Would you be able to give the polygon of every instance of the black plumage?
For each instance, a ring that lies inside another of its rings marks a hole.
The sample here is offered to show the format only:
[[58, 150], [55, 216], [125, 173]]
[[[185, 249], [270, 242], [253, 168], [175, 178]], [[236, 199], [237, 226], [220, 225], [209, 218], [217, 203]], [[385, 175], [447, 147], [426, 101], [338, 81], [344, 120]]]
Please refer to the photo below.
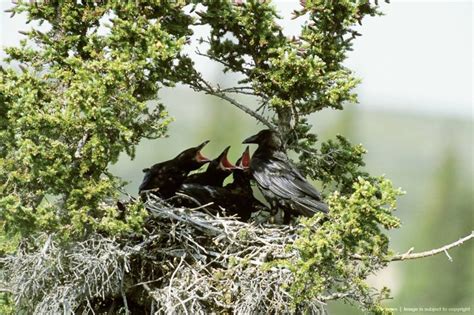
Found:
[[177, 197], [172, 199], [172, 203], [176, 206], [194, 207], [211, 203], [213, 204], [205, 208], [216, 215], [222, 208], [226, 208], [222, 205], [226, 200], [228, 193], [222, 186], [225, 178], [229, 176], [236, 167], [228, 160], [227, 156], [230, 146], [227, 146], [219, 156], [210, 162], [205, 172], [193, 174], [187, 177], [178, 191]]
[[320, 194], [305, 178], [294, 165], [292, 165], [284, 151], [282, 141], [276, 132], [268, 129], [261, 131], [257, 134], [246, 139], [242, 143], [254, 143], [259, 145], [252, 158], [250, 164], [250, 170], [252, 175], [261, 191], [264, 196], [274, 209], [282, 208], [285, 214], [285, 223], [290, 220], [291, 215], [302, 215], [310, 217], [319, 211], [326, 213], [329, 211], [328, 206], [324, 203]]
[[230, 146], [227, 146], [224, 150], [219, 156], [210, 162], [205, 172], [197, 173], [193, 174], [189, 176], [185, 179], [184, 183], [189, 184], [193, 184], [208, 185], [218, 187], [222, 187], [224, 181], [232, 172], [232, 170], [236, 167], [228, 160], [227, 156]]
[[255, 212], [268, 209], [265, 205], [254, 197], [251, 185], [251, 179], [252, 177], [249, 170], [250, 160], [249, 148], [248, 146], [236, 163], [237, 168], [233, 170], [233, 182], [226, 185], [225, 188], [228, 192], [229, 197], [227, 199], [227, 203], [232, 203], [231, 210], [241, 218], [241, 220], [246, 221], [250, 218], [252, 213]]
[[184, 183], [178, 190], [175, 198], [172, 198], [173, 205], [178, 206], [182, 206], [190, 208], [199, 207], [207, 204], [211, 204], [204, 208], [208, 211], [213, 214], [222, 213], [223, 208], [222, 202], [226, 197], [227, 191], [222, 187], [213, 186], [209, 185], [203, 185], [195, 183]]
[[199, 152], [210, 141], [206, 141], [198, 146], [186, 150], [182, 152], [173, 159], [163, 162], [155, 164], [149, 168], [144, 169], [145, 176], [139, 188], [139, 192], [143, 199], [146, 197], [146, 191], [150, 191], [164, 199], [167, 199], [173, 196], [177, 190], [183, 183], [189, 173], [190, 172], [199, 168], [210, 161]]
[[[234, 167], [230, 162], [222, 163], [218, 175], [222, 177], [217, 181], [211, 179], [211, 174], [215, 174], [215, 170], [207, 174], [201, 173], [204, 175], [199, 182], [193, 181], [188, 181], [183, 184], [178, 191], [178, 195], [180, 198], [175, 201], [175, 206], [177, 203], [181, 206], [193, 207], [213, 203], [205, 209], [214, 214], [220, 213], [221, 215], [225, 211], [226, 215], [237, 215], [241, 220], [246, 221], [250, 218], [252, 212], [265, 209], [265, 205], [253, 197], [252, 190], [250, 183], [250, 175], [248, 171], [250, 157], [248, 147]], [[223, 168], [227, 168], [226, 172], [232, 171], [233, 175], [233, 182], [222, 188], [223, 176]], [[220, 156], [220, 160], [226, 159], [227, 149]], [[216, 170], [218, 163], [214, 162], [214, 167]], [[216, 186], [209, 184], [218, 182]], [[212, 167], [212, 161], [208, 168]], [[222, 166], [227, 164], [227, 167]]]

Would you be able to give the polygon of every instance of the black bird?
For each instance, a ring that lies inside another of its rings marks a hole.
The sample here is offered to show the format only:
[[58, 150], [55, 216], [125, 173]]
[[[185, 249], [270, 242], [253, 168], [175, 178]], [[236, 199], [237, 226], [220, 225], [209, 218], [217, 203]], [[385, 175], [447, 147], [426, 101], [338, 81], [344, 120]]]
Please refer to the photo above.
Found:
[[199, 168], [206, 163], [210, 162], [210, 160], [203, 156], [200, 151], [210, 141], [208, 140], [197, 146], [186, 150], [182, 152], [173, 159], [163, 162], [155, 164], [149, 168], [144, 169], [145, 176], [139, 188], [139, 193], [145, 200], [146, 198], [145, 192], [150, 191], [164, 199], [167, 199], [173, 196], [177, 190], [182, 184], [190, 172]]
[[250, 155], [249, 151], [249, 147], [247, 146], [245, 151], [243, 152], [241, 157], [236, 161], [236, 169], [232, 170], [233, 178], [233, 182], [226, 185], [225, 188], [233, 192], [239, 193], [250, 192], [251, 188], [250, 182], [251, 176], [249, 173]]
[[174, 206], [178, 206], [191, 208], [203, 206], [209, 204], [211, 204], [204, 208], [209, 212], [213, 214], [222, 213], [221, 205], [217, 202], [225, 198], [227, 191], [222, 187], [213, 186], [209, 185], [203, 185], [195, 183], [183, 183], [177, 192], [175, 197], [171, 199], [170, 198], [171, 202]]
[[[225, 212], [228, 215], [236, 215], [243, 221], [247, 221], [250, 217], [252, 212], [266, 209], [265, 205], [253, 197], [248, 170], [250, 159], [248, 147], [237, 162], [235, 167], [228, 161], [226, 156], [228, 148], [216, 159], [208, 166], [208, 169], [215, 169], [206, 176], [200, 177], [202, 180], [198, 183], [194, 182], [185, 182], [178, 191], [178, 194], [181, 198], [177, 201], [178, 205], [183, 206], [194, 207], [204, 205], [212, 202], [212, 204], [205, 209], [214, 214]], [[234, 181], [222, 188], [222, 183], [224, 179], [232, 171]], [[206, 175], [207, 171], [203, 173], [195, 175]], [[212, 178], [213, 173], [218, 179]]]
[[228, 205], [230, 203], [232, 204], [227, 206], [233, 213], [237, 214], [243, 221], [247, 221], [251, 217], [251, 213], [268, 209], [265, 205], [254, 197], [251, 185], [251, 176], [249, 168], [250, 164], [250, 158], [249, 147], [247, 146], [241, 157], [237, 160], [236, 164], [237, 168], [233, 170], [233, 182], [226, 185], [225, 188], [229, 193], [226, 199]]
[[222, 186], [225, 178], [229, 176], [236, 167], [228, 160], [227, 156], [230, 146], [227, 146], [219, 156], [210, 162], [205, 172], [193, 174], [187, 177], [182, 185], [179, 189], [177, 198], [173, 198], [172, 203], [176, 206], [181, 206], [194, 207], [204, 205], [212, 202], [213, 204], [207, 207], [207, 210], [215, 214], [221, 211], [221, 202], [226, 198], [227, 192]]
[[283, 149], [283, 142], [275, 131], [267, 129], [261, 131], [257, 134], [246, 139], [242, 143], [254, 143], [259, 145], [251, 159], [250, 166], [251, 173], [262, 193], [273, 209], [281, 208], [285, 213], [284, 221], [289, 222], [292, 214], [298, 214], [310, 217], [319, 211], [326, 213], [329, 211], [328, 206], [323, 202], [320, 194], [305, 178], [289, 160]]
[[227, 146], [224, 150], [218, 157], [210, 162], [205, 172], [198, 173], [190, 175], [185, 179], [184, 183], [189, 184], [193, 184], [208, 185], [218, 187], [222, 187], [224, 181], [232, 172], [232, 170], [236, 168], [227, 158], [227, 154], [231, 146]]

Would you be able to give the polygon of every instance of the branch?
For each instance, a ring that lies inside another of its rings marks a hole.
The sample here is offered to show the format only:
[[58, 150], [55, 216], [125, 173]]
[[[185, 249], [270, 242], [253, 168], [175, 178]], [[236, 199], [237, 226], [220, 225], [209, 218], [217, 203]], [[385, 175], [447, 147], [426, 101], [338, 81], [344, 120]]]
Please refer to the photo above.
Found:
[[220, 89], [221, 92], [226, 93], [234, 93], [246, 95], [261, 97], [263, 97], [262, 95], [257, 93], [253, 92], [253, 89], [248, 87], [232, 87], [228, 88]]
[[[195, 53], [200, 56], [204, 57], [209, 58], [209, 59], [221, 64], [226, 68], [234, 72], [241, 72], [249, 77], [249, 73], [254, 65], [248, 63], [244, 63], [242, 64], [248, 66], [251, 68], [246, 68], [242, 66], [242, 68], [240, 69], [236, 69], [229, 63], [228, 63], [221, 59], [215, 57], [209, 54], [203, 53], [198, 49], [197, 49]], [[207, 41], [202, 41], [207, 43], [211, 46], [211, 43]]]
[[74, 157], [77, 159], [81, 159], [82, 157], [82, 149], [83, 147], [86, 143], [89, 137], [89, 133], [87, 132], [85, 132], [83, 136], [79, 142], [78, 143], [77, 148], [74, 154]]
[[207, 94], [215, 96], [227, 101], [238, 108], [256, 119], [274, 131], [275, 128], [267, 119], [255, 111], [242, 104], [238, 102], [234, 99], [226, 95], [222, 90], [217, 88], [213, 88], [208, 82], [201, 78], [199, 78], [200, 83], [194, 83], [190, 85], [195, 89], [203, 91]]
[[161, 301], [154, 296], [152, 291], [150, 287], [146, 284], [148, 283], [141, 283], [142, 287], [146, 290], [149, 296], [150, 297], [156, 302], [159, 304]]
[[212, 93], [207, 93], [218, 97], [229, 102], [230, 103], [243, 111], [258, 120], [269, 128], [271, 129], [275, 129], [275, 127], [267, 120], [261, 115], [242, 104], [220, 92], [217, 91]]
[[9, 289], [8, 284], [2, 281], [0, 283], [0, 293], [14, 293], [14, 292], [10, 287]]
[[473, 238], [474, 236], [474, 230], [470, 234], [462, 238], [457, 241], [439, 248], [428, 251], [421, 252], [417, 253], [411, 253], [413, 248], [403, 254], [396, 255], [390, 258], [388, 261], [399, 261], [422, 258], [436, 255], [444, 252], [447, 255], [449, 260], [452, 261], [452, 260], [447, 252], [450, 249], [459, 246], [465, 242]]
[[323, 296], [318, 299], [322, 302], [326, 302], [328, 301], [342, 299], [347, 297], [351, 294], [347, 293], [333, 293], [327, 296]]

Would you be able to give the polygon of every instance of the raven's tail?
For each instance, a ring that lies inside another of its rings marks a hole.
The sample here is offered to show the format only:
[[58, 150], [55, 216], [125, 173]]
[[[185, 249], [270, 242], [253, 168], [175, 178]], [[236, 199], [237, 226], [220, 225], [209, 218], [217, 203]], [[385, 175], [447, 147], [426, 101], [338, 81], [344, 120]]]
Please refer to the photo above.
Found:
[[323, 202], [312, 199], [302, 198], [298, 198], [293, 200], [297, 205], [299, 205], [298, 209], [301, 213], [303, 215], [309, 217], [311, 217], [318, 212], [328, 213], [329, 209], [328, 205]]

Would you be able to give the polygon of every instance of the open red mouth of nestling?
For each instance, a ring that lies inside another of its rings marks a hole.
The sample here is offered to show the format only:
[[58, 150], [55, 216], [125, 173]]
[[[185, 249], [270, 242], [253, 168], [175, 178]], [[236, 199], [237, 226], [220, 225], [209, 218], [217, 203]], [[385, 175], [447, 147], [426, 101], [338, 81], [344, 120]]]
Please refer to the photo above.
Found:
[[240, 166], [244, 169], [245, 169], [249, 168], [250, 164], [250, 157], [249, 146], [247, 146], [246, 149], [242, 155], [240, 163], [239, 167]]
[[195, 158], [197, 162], [206, 163], [204, 162], [209, 162], [210, 160], [206, 157], [199, 151], [198, 151]]
[[240, 168], [234, 165], [228, 160], [227, 155], [226, 153], [222, 158], [221, 157], [220, 164], [221, 168], [229, 170], [235, 169], [238, 168]]

